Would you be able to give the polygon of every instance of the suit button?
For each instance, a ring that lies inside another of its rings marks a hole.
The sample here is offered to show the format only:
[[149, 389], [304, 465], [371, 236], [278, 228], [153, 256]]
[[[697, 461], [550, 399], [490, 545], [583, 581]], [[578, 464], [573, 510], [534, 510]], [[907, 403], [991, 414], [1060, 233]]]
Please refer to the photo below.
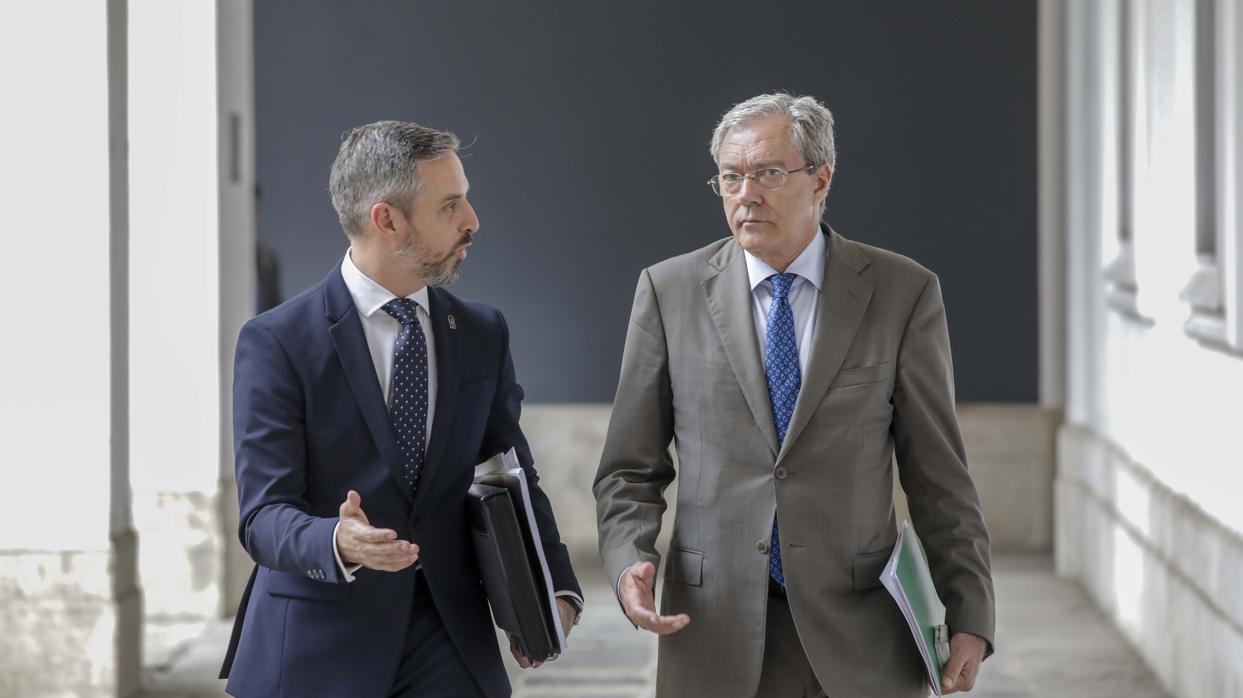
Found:
[[780, 480], [784, 480], [788, 475], [788, 471], [782, 466], [776, 468], [775, 473], [776, 479]]
[[756, 549], [761, 553], [766, 555], [769, 551], [769, 542], [765, 540], [761, 540], [756, 543]]

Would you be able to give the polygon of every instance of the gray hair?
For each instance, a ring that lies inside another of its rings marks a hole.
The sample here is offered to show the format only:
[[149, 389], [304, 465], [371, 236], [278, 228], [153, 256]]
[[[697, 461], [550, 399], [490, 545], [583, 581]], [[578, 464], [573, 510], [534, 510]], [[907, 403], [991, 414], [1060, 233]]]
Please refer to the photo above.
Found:
[[458, 151], [460, 141], [454, 134], [421, 126], [413, 122], [380, 121], [352, 129], [344, 137], [331, 169], [329, 186], [333, 205], [337, 212], [341, 226], [350, 239], [362, 234], [374, 204], [382, 202], [396, 206], [408, 215], [422, 186], [418, 172], [418, 163], [438, 159], [446, 153]]
[[808, 165], [826, 165], [835, 172], [836, 155], [832, 113], [818, 100], [810, 96], [794, 96], [781, 92], [773, 94], [762, 94], [735, 105], [723, 115], [714, 132], [710, 144], [710, 153], [718, 166], [721, 146], [728, 131], [736, 126], [756, 120], [776, 115], [789, 117], [792, 140]]

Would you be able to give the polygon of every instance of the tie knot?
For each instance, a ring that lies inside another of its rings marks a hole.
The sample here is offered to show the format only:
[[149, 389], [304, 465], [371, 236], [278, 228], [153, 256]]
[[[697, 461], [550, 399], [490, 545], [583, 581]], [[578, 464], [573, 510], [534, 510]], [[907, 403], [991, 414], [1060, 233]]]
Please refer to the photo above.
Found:
[[792, 285], [798, 276], [792, 273], [779, 273], [768, 277], [771, 283], [774, 300], [779, 300], [787, 297]]
[[385, 304], [382, 308], [388, 314], [396, 319], [404, 326], [409, 325], [417, 321], [417, 303], [411, 299], [405, 298], [394, 298]]

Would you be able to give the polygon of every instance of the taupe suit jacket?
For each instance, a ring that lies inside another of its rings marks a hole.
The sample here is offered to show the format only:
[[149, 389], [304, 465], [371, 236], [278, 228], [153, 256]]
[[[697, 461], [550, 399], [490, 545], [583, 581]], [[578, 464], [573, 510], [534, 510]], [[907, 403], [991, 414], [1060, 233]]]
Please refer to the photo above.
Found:
[[877, 580], [896, 539], [891, 469], [894, 454], [916, 528], [924, 543], [952, 632], [967, 631], [993, 641], [994, 613], [988, 539], [956, 420], [952, 366], [945, 313], [937, 276], [905, 257], [845, 239], [826, 227], [829, 243], [811, 356], [784, 443], [778, 444], [753, 318], [751, 293], [742, 249], [731, 237], [643, 270], [638, 282], [607, 439], [595, 483], [601, 553], [611, 580], [638, 559], [661, 563], [655, 544], [665, 503], [662, 492], [676, 475], [667, 446], [675, 443], [680, 471], [675, 525], [664, 575], [662, 613], [689, 613], [688, 627], [659, 641], [658, 695], [662, 696], [755, 696], [761, 671], [768, 597], [768, 545], [774, 511], [779, 519], [789, 603], [804, 648], [823, 689], [834, 698], [923, 696], [927, 690], [926, 677], [903, 618]]

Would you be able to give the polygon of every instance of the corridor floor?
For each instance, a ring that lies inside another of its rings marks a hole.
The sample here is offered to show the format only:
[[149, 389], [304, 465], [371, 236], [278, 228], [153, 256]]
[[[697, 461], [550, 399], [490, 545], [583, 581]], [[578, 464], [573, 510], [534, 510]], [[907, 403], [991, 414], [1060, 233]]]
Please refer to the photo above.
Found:
[[[1119, 635], [1077, 587], [1054, 576], [1049, 556], [1000, 556], [993, 561], [998, 606], [998, 654], [986, 661], [972, 696], [979, 698], [1163, 698], [1168, 696]], [[621, 613], [598, 566], [581, 570], [589, 605], [581, 624], [572, 633], [567, 655], [536, 670], [520, 670], [506, 657], [516, 698], [643, 698], [653, 695], [652, 681], [655, 675], [655, 636], [633, 630]], [[171, 632], [166, 639], [149, 637], [146, 698], [202, 698], [223, 696], [223, 682], [214, 678], [229, 635], [228, 623], [218, 623], [194, 640], [177, 642]]]

